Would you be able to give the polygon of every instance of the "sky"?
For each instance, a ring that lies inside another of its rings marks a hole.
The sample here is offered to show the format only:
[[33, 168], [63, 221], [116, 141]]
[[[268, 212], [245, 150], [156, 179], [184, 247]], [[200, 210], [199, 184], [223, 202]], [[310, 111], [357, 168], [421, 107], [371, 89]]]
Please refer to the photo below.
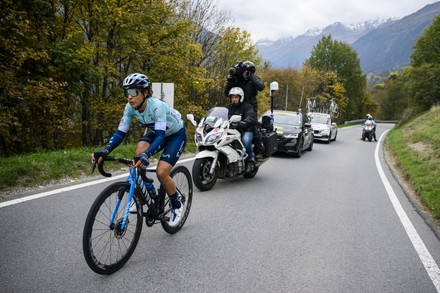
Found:
[[341, 22], [347, 24], [352, 24], [383, 18], [401, 18], [415, 12], [428, 4], [439, 2], [434, 0], [214, 0], [218, 9], [229, 11], [233, 20], [228, 26], [239, 27], [251, 33], [251, 37], [254, 42], [261, 40], [269, 40], [274, 41], [282, 38], [291, 37], [295, 37], [303, 34], [310, 29], [317, 28], [321, 29], [336, 22]]

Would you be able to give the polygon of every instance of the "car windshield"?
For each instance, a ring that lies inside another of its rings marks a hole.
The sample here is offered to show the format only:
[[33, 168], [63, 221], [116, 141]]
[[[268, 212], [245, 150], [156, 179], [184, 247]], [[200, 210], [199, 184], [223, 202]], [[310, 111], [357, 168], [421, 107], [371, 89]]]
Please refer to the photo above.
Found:
[[324, 124], [329, 124], [329, 118], [324, 116], [312, 116], [311, 119], [311, 123]]
[[274, 124], [284, 124], [296, 126], [301, 126], [301, 120], [299, 115], [287, 113], [284, 114], [280, 113], [275, 113], [274, 116]]

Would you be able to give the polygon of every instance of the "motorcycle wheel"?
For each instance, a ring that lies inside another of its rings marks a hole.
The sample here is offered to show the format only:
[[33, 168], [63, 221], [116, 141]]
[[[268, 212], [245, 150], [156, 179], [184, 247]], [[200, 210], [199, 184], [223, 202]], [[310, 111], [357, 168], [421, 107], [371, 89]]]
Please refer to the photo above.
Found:
[[368, 135], [368, 139], [370, 143], [371, 142], [373, 137], [372, 133]]
[[254, 168], [251, 172], [247, 173], [244, 173], [243, 176], [245, 178], [252, 178], [257, 174], [259, 167], [254, 167]]
[[211, 189], [215, 184], [217, 180], [217, 174], [215, 171], [212, 175], [208, 172], [211, 168], [213, 162], [213, 158], [201, 158], [195, 160], [193, 166], [192, 171], [193, 181], [196, 187], [201, 191], [206, 191]]

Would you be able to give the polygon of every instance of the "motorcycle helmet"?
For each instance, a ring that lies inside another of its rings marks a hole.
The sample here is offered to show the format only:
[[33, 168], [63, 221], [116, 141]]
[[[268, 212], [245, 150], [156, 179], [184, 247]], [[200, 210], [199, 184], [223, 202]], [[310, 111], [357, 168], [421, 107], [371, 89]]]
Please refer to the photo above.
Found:
[[367, 114], [366, 117], [368, 119], [372, 119], [372, 116], [369, 114]]
[[249, 70], [250, 72], [255, 73], [255, 66], [253, 62], [249, 61], [245, 61], [244, 63], [243, 61], [243, 67], [245, 70]]
[[147, 76], [143, 74], [137, 73], [132, 73], [125, 78], [123, 82], [123, 88], [124, 90], [129, 89], [135, 89], [143, 91], [143, 90], [148, 89], [148, 91], [151, 87], [151, 83]]
[[240, 102], [241, 104], [244, 100], [244, 94], [243, 90], [239, 87], [234, 87], [230, 89], [229, 93], [229, 97], [231, 97], [231, 95], [239, 95], [240, 97]]

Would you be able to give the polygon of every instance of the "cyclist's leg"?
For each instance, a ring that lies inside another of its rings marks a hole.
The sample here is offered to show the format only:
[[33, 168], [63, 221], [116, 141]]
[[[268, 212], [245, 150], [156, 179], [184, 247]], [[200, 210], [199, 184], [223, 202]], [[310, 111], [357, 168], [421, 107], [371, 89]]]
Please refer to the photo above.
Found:
[[140, 138], [136, 148], [135, 155], [136, 156], [138, 156], [146, 151], [155, 137], [155, 135], [153, 132], [149, 132], [145, 134]]
[[170, 175], [171, 170], [178, 160], [183, 152], [184, 148], [186, 144], [186, 132], [183, 127], [180, 131], [170, 136], [165, 139], [164, 148], [156, 169], [156, 173], [159, 180], [166, 192], [170, 197], [177, 194], [176, 187], [174, 182]]
[[[192, 182], [191, 175], [188, 169], [183, 165], [178, 165], [171, 170], [170, 175], [173, 179], [175, 183], [177, 191], [179, 195], [181, 203], [181, 208], [172, 210], [168, 213], [166, 215], [163, 221], [161, 221], [161, 225], [166, 232], [173, 234], [177, 232], [181, 229], [185, 222], [188, 216], [189, 212], [191, 208], [192, 200]], [[168, 201], [163, 198], [164, 195], [162, 193], [162, 204], [160, 208], [162, 212], [169, 210], [169, 205]]]

